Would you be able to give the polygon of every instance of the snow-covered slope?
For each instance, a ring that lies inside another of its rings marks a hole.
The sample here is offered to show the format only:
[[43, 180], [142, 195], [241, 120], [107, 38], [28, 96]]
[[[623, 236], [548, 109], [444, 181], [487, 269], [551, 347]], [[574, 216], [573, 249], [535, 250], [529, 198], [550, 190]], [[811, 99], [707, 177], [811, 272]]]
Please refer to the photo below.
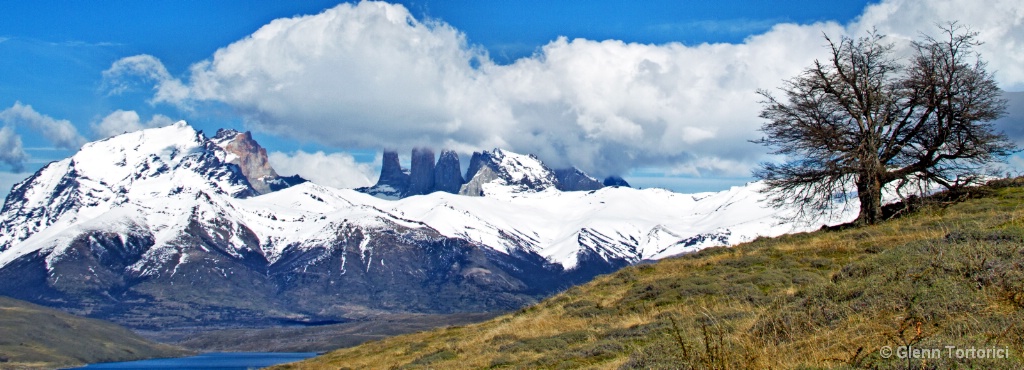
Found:
[[[351, 190], [335, 189], [308, 183], [257, 197], [236, 167], [225, 164], [236, 157], [211, 142], [182, 121], [173, 126], [130, 133], [87, 145], [73, 157], [49, 165], [15, 187], [0, 216], [4, 231], [0, 237], [0, 267], [20, 256], [44, 248], [53, 248], [85, 229], [104, 229], [122, 233], [127, 228], [144, 229], [155, 236], [157, 249], [178, 237], [193, 219], [221, 232], [232, 249], [257, 252], [271, 262], [278, 260], [286, 247], [301, 247], [333, 235], [340, 221], [356, 221], [368, 227], [396, 223], [435, 230], [448, 237], [465, 239], [504, 254], [517, 250], [535, 253], [568, 269], [575, 267], [581, 254], [593, 252], [607, 260], [619, 259], [631, 262], [661, 258], [714, 245], [734, 244], [765, 236], [815, 229], [824, 224], [850, 221], [852, 214], [798, 225], [784, 222], [786, 211], [766, 207], [758, 182], [720, 192], [689, 195], [659, 189], [605, 188], [588, 192], [562, 192], [555, 189], [551, 171], [536, 158], [500, 150], [489, 151], [480, 161], [480, 168], [501, 174], [480, 185], [487, 197], [470, 197], [440, 192], [393, 201], [384, 200]], [[250, 229], [259, 245], [247, 245], [238, 234]]]
[[[47, 297], [53, 302], [79, 302], [83, 311], [103, 310], [92, 305], [101, 296], [117, 308], [127, 301], [145, 308], [156, 303], [224, 306], [255, 312], [333, 317], [331, 312], [361, 312], [368, 309], [433, 312], [514, 308], [540, 296], [631, 263], [656, 259], [717, 245], [728, 245], [852, 220], [854, 214], [839, 212], [839, 217], [796, 224], [784, 222], [789, 211], [768, 208], [756, 183], [716, 193], [680, 194], [665, 190], [607, 187], [592, 191], [559, 192], [555, 174], [535, 157], [498, 150], [476, 154], [470, 164], [472, 179], [462, 187], [481, 197], [438, 192], [389, 201], [357, 191], [303, 183], [259, 196], [239, 166], [238, 156], [181, 121], [175, 125], [131, 133], [88, 144], [70, 158], [50, 164], [14, 187], [0, 211], [0, 294], [26, 294], [21, 298]], [[122, 321], [152, 315], [153, 311], [129, 315], [124, 308], [109, 309]], [[167, 307], [154, 312], [175, 312]], [[253, 141], [246, 148], [259, 148]]]
[[230, 198], [256, 195], [236, 166], [227, 166], [224, 162], [226, 153], [182, 121], [170, 126], [130, 133], [87, 144], [74, 156], [47, 165], [32, 176], [13, 187], [0, 213], [0, 252], [0, 264], [11, 258], [9, 251], [17, 253], [25, 248], [14, 248], [39, 232], [49, 231], [44, 235], [54, 234], [76, 225], [86, 224], [116, 209], [132, 205], [146, 209], [160, 208], [169, 212], [155, 212], [152, 216], [163, 215], [151, 220], [157, 229], [171, 227], [179, 213], [168, 209], [182, 205], [175, 200], [185, 194], [202, 192]]
[[[493, 191], [486, 197], [469, 197], [440, 192], [393, 201], [384, 200], [352, 191], [335, 189], [309, 184], [301, 185], [272, 194], [240, 201], [253, 208], [304, 209], [306, 219], [315, 219], [324, 215], [329, 218], [357, 209], [372, 210], [380, 217], [388, 217], [425, 225], [449, 237], [465, 239], [502, 253], [509, 253], [515, 250], [533, 252], [568, 269], [575, 267], [581, 254], [595, 252], [606, 259], [620, 259], [633, 263], [643, 260], [654, 260], [711, 246], [738, 244], [762, 236], [775, 236], [787, 233], [814, 230], [824, 225], [850, 221], [855, 215], [850, 213], [836, 217], [797, 223], [784, 222], [792, 213], [767, 207], [763, 202], [759, 182], [721, 192], [690, 195], [659, 189], [606, 188], [588, 192], [561, 192], [553, 189], [532, 193]], [[287, 243], [299, 243], [325, 230], [298, 232], [271, 236]]]

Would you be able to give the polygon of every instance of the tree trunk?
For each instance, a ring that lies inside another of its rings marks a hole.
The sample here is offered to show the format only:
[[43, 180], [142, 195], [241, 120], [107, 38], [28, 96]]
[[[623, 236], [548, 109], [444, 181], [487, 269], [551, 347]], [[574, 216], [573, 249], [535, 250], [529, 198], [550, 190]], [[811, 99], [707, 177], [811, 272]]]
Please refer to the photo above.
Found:
[[860, 174], [856, 183], [858, 195], [860, 202], [860, 212], [855, 223], [859, 225], [868, 225], [875, 224], [882, 220], [881, 197], [881, 182], [876, 174]]

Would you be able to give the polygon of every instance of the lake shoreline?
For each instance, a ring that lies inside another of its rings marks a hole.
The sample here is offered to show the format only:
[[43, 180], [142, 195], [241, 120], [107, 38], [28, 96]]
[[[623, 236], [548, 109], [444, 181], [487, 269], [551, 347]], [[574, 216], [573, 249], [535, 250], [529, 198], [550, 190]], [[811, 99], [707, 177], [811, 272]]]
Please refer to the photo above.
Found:
[[299, 361], [318, 356], [324, 352], [210, 352], [186, 357], [166, 358], [121, 362], [97, 363], [68, 369], [100, 370], [115, 369], [215, 369], [226, 370], [260, 368]]

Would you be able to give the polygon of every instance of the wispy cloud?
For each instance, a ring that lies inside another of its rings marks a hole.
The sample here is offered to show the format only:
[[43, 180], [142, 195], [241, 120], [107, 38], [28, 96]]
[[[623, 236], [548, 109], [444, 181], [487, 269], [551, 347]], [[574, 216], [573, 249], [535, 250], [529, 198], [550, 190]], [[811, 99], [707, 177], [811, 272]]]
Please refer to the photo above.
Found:
[[125, 46], [121, 43], [111, 42], [90, 42], [78, 40], [65, 40], [67, 41], [51, 42], [48, 43], [53, 46], [70, 47], [114, 47]]
[[674, 23], [665, 23], [654, 25], [647, 27], [651, 31], [665, 34], [686, 33], [693, 33], [694, 30], [709, 34], [726, 35], [728, 36], [758, 34], [767, 31], [777, 24], [783, 23], [783, 19], [754, 19], [738, 18], [736, 19], [714, 19], [690, 21]]
[[135, 86], [148, 84], [152, 85], [155, 93], [152, 101], [175, 102], [184, 107], [189, 97], [190, 90], [170, 74], [160, 60], [150, 55], [143, 54], [124, 58], [117, 61], [109, 68], [103, 72], [103, 83], [100, 89], [110, 95], [116, 95], [124, 93]]

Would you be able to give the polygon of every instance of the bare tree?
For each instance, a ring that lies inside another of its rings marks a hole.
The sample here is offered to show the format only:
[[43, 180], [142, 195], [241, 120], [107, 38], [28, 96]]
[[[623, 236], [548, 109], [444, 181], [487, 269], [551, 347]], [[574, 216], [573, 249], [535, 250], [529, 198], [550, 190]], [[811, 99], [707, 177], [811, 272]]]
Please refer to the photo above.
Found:
[[758, 91], [765, 98], [760, 116], [767, 120], [760, 130], [767, 136], [755, 141], [788, 158], [785, 163], [764, 163], [753, 175], [765, 181], [772, 205], [796, 203], [804, 213], [827, 208], [834, 202], [848, 200], [847, 185], [854, 184], [861, 204], [857, 224], [872, 224], [881, 220], [881, 189], [893, 182], [899, 188], [926, 181], [953, 188], [976, 182], [983, 167], [1017, 150], [1004, 134], [995, 132], [990, 122], [1004, 114], [1006, 104], [992, 75], [985, 70], [986, 65], [974, 51], [977, 34], [953, 23], [945, 27], [942, 39], [923, 36], [913, 44], [914, 53], [907, 64], [895, 57], [892, 44], [884, 43], [885, 37], [875, 32], [856, 40], [844, 37], [837, 42], [825, 36], [832, 51], [828, 62], [818, 62], [783, 85], [784, 100], [776, 98], [768, 91]]

